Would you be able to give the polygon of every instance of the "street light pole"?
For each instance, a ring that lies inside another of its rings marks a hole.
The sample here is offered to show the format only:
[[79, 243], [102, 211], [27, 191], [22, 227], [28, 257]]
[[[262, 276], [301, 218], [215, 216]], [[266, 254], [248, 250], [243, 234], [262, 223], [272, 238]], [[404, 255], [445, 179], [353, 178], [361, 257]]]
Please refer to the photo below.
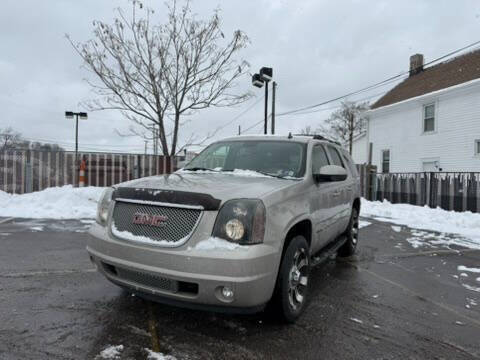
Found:
[[75, 164], [76, 174], [75, 178], [78, 184], [78, 165], [79, 167], [78, 160], [78, 120], [80, 119], [85, 120], [88, 118], [88, 114], [85, 112], [78, 112], [66, 111], [64, 116], [68, 119], [71, 119], [75, 117], [76, 124], [75, 125]]
[[[252, 76], [252, 84], [260, 89], [265, 83], [265, 104], [264, 109], [264, 134], [266, 135], [268, 132], [268, 83], [272, 80], [273, 76], [273, 69], [268, 67], [262, 67], [258, 73]], [[272, 123], [272, 129], [274, 129], [274, 125]]]

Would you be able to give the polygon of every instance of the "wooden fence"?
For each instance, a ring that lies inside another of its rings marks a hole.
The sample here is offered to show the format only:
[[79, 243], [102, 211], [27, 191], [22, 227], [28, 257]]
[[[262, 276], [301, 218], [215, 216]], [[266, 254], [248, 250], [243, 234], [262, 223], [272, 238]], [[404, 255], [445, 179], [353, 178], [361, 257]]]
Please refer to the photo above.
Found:
[[382, 201], [385, 199], [393, 203], [404, 203], [422, 206], [427, 205], [433, 208], [438, 207], [448, 210], [463, 211], [480, 212], [480, 173], [468, 172], [431, 172], [409, 173], [396, 173], [382, 174], [373, 172], [361, 171], [363, 166], [359, 166], [359, 170], [362, 184], [371, 183], [369, 189], [366, 185], [362, 185], [362, 195], [369, 200], [377, 200]]
[[[0, 151], [0, 189], [6, 192], [19, 194], [42, 190], [49, 187], [60, 186], [70, 184], [77, 185], [78, 177], [78, 165], [76, 165], [74, 152], [59, 152], [24, 150]], [[86, 186], [108, 186], [125, 181], [147, 176], [170, 173], [176, 169], [176, 158], [152, 155], [101, 153], [90, 153], [78, 152], [79, 162], [83, 159], [86, 164]]]

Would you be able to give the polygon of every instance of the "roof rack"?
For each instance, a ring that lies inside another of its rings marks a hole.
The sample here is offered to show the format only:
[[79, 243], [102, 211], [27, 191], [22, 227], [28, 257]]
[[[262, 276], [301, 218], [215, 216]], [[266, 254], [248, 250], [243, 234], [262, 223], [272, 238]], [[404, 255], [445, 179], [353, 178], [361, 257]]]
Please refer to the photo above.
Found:
[[302, 136], [311, 137], [315, 140], [323, 140], [340, 146], [342, 145], [338, 142], [325, 137], [321, 135], [315, 134], [293, 134], [293, 136]]

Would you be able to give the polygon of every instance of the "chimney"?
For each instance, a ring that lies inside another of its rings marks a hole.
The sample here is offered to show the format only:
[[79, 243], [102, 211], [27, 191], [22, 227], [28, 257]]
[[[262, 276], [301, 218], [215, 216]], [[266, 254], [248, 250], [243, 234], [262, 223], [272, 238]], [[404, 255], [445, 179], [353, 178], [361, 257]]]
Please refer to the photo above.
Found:
[[423, 54], [415, 54], [411, 56], [410, 57], [410, 71], [409, 69], [410, 76], [420, 73], [423, 69], [424, 62], [424, 58]]

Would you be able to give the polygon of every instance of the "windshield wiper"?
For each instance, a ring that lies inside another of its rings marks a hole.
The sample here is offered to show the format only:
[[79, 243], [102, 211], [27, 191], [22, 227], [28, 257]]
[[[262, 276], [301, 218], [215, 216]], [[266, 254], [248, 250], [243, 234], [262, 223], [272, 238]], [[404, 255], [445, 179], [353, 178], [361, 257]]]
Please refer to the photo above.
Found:
[[200, 167], [193, 167], [191, 168], [185, 168], [182, 170], [191, 171], [207, 171], [220, 172], [217, 170], [208, 168]]
[[286, 178], [283, 176], [273, 174], [258, 170], [252, 170], [254, 171], [261, 174], [277, 178], [284, 179]]
[[[251, 171], [264, 175], [277, 178], [284, 179], [286, 178], [283, 176], [273, 174], [265, 172], [260, 170], [248, 169], [238, 169], [239, 170], [244, 170]], [[223, 169], [225, 170], [221, 170], [221, 172], [233, 172], [237, 169], [233, 170], [234, 169]]]

